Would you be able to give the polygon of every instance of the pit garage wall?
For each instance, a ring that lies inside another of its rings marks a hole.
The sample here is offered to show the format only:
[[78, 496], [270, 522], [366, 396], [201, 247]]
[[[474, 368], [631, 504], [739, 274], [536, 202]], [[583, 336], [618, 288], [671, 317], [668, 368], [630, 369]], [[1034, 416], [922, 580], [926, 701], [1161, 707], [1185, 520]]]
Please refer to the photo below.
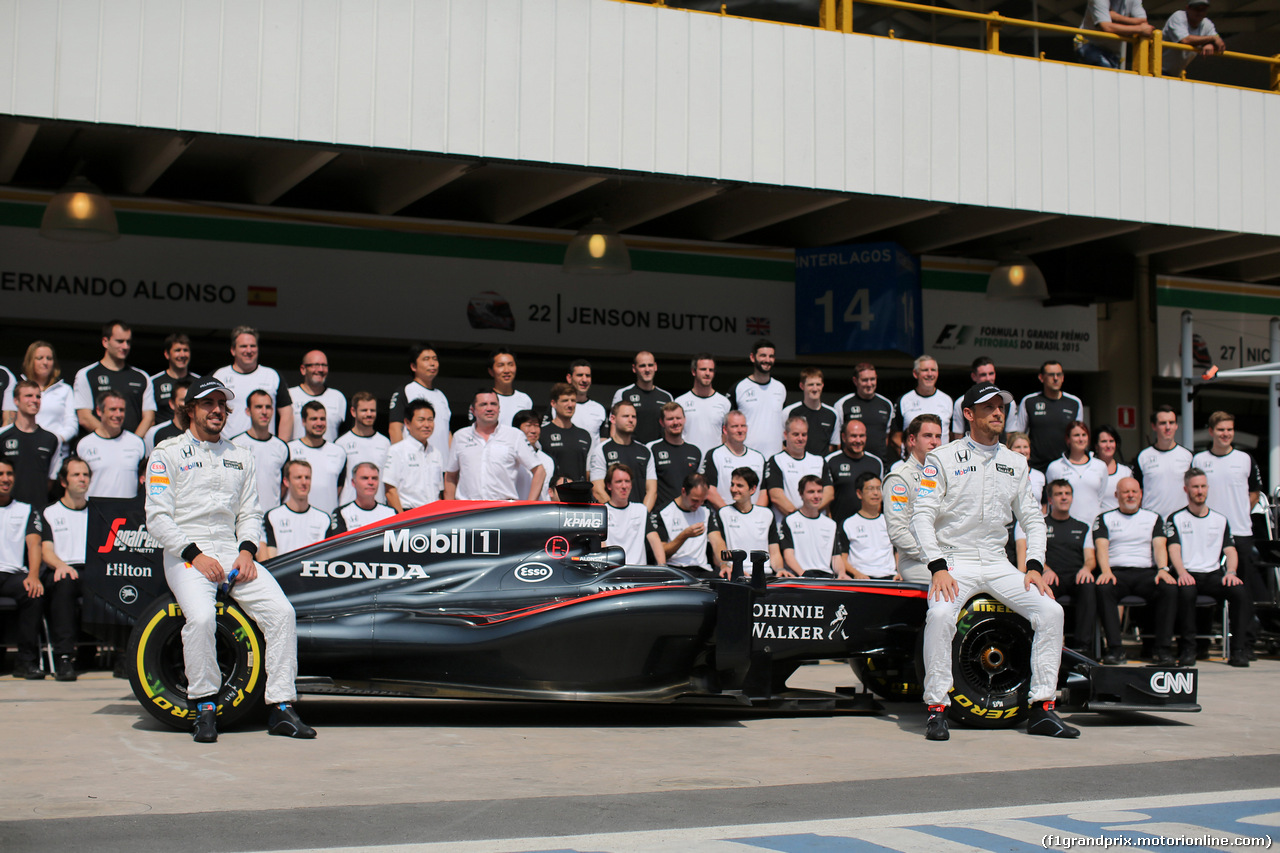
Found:
[[601, 0], [87, 0], [2, 0], [0, 21], [0, 113], [167, 129], [617, 169], [1266, 234], [1280, 234], [1280, 96], [910, 42]]

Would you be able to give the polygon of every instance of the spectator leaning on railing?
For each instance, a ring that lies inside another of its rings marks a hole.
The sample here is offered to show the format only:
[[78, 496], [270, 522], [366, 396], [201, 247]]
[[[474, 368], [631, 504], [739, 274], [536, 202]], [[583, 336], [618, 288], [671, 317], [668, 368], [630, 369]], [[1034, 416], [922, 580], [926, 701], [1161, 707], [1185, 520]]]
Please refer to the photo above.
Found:
[[1164, 74], [1176, 76], [1181, 74], [1197, 55], [1208, 56], [1225, 52], [1225, 44], [1207, 15], [1210, 4], [1209, 0], [1190, 0], [1185, 10], [1176, 11], [1170, 16], [1163, 29], [1162, 35], [1164, 42], [1185, 44], [1196, 48], [1195, 52], [1168, 48], [1163, 51], [1162, 69]]
[[[1081, 29], [1099, 31], [1116, 35], [1150, 37], [1154, 31], [1147, 19], [1147, 14], [1140, 0], [1088, 0]], [[1122, 68], [1123, 62], [1120, 52], [1120, 43], [1110, 40], [1090, 41], [1084, 34], [1075, 37], [1075, 49], [1082, 63], [1116, 69]]]

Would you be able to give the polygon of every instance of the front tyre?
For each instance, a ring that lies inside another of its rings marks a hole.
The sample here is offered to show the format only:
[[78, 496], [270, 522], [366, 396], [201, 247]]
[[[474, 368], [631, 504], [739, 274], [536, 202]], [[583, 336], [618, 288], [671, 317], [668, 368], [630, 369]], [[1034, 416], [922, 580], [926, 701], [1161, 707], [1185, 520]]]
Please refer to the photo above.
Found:
[[923, 686], [914, 657], [892, 657], [885, 655], [865, 655], [849, 659], [850, 666], [861, 684], [885, 701], [920, 702], [923, 692]]
[[[181, 610], [171, 595], [165, 595], [153, 602], [139, 618], [130, 639], [125, 663], [133, 693], [153, 718], [174, 729], [190, 730], [195, 712], [188, 704], [181, 632], [186, 622]], [[223, 686], [217, 694], [219, 728], [229, 728], [260, 708], [265, 690], [264, 640], [255, 623], [233, 602], [218, 601], [215, 632], [217, 657]]]
[[1001, 728], [1014, 726], [1025, 717], [1031, 674], [1032, 629], [1026, 620], [992, 597], [981, 594], [970, 600], [959, 612], [952, 652], [953, 687], [950, 696], [949, 717], [956, 721], [976, 728]]

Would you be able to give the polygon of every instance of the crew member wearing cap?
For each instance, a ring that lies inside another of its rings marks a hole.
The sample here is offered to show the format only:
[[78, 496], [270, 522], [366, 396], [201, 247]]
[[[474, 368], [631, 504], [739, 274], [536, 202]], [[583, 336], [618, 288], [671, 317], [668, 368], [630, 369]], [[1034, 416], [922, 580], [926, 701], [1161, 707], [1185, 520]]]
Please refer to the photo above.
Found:
[[1195, 52], [1169, 48], [1163, 50], [1162, 70], [1165, 75], [1179, 76], [1198, 55], [1208, 56], [1224, 53], [1226, 45], [1207, 15], [1210, 4], [1209, 0], [1190, 0], [1185, 9], [1174, 12], [1167, 21], [1162, 32], [1163, 41], [1167, 43], [1179, 43], [1197, 48]]
[[[1046, 544], [1046, 530], [1037, 498], [1030, 490], [1027, 460], [998, 443], [1011, 395], [986, 382], [972, 386], [964, 396], [963, 411], [970, 433], [927, 454], [909, 526], [932, 575], [924, 640], [925, 675], [924, 697], [930, 711], [925, 734], [929, 740], [948, 740], [947, 709], [952, 682], [952, 646], [959, 609], [976, 593], [987, 592], [1029, 620], [1034, 631], [1028, 733], [1059, 737], [1077, 737], [1080, 731], [1065, 724], [1053, 709], [1063, 637], [1063, 611], [1042, 576]], [[1011, 565], [1006, 556], [1007, 524], [1015, 517], [1027, 534], [1026, 574]]]
[[215, 603], [218, 587], [232, 570], [239, 572], [231, 595], [260, 627], [266, 640], [266, 701], [271, 708], [268, 733], [301, 738], [315, 737], [315, 731], [300, 720], [292, 705], [296, 698], [297, 646], [294, 610], [272, 575], [253, 559], [262, 535], [262, 513], [257, 494], [255, 455], [221, 437], [234, 394], [214, 377], [206, 377], [191, 385], [184, 406], [190, 427], [183, 435], [162, 442], [153, 453], [148, 464], [146, 507], [148, 531], [164, 546], [165, 579], [187, 619], [182, 634], [189, 706], [195, 710], [194, 739], [205, 744], [217, 741], [216, 719], [221, 681], [215, 646]]

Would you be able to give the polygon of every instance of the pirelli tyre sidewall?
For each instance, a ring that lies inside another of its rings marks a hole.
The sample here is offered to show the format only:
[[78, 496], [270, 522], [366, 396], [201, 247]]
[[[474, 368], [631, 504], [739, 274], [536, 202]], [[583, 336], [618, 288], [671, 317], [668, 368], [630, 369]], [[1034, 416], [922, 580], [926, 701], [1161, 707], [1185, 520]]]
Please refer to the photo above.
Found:
[[1029, 622], [991, 597], [983, 595], [972, 598], [960, 611], [952, 651], [953, 687], [950, 696], [949, 717], [968, 726], [983, 728], [1000, 728], [1016, 726], [1025, 716], [1030, 680], [1030, 664], [1032, 632]]
[[850, 658], [849, 663], [855, 675], [862, 685], [884, 700], [919, 703], [923, 695], [923, 666], [920, 657], [922, 653], [922, 633], [918, 637], [916, 653], [910, 657], [887, 655], [866, 655]]
[[[173, 596], [166, 595], [159, 598], [142, 613], [131, 636], [126, 659], [130, 683], [136, 697], [151, 716], [173, 729], [190, 730], [194, 719], [194, 710], [188, 706], [181, 634], [186, 621]], [[224, 684], [217, 695], [219, 728], [229, 728], [261, 707], [265, 689], [264, 640], [255, 623], [233, 602], [218, 601], [217, 605], [216, 642], [219, 666]]]

